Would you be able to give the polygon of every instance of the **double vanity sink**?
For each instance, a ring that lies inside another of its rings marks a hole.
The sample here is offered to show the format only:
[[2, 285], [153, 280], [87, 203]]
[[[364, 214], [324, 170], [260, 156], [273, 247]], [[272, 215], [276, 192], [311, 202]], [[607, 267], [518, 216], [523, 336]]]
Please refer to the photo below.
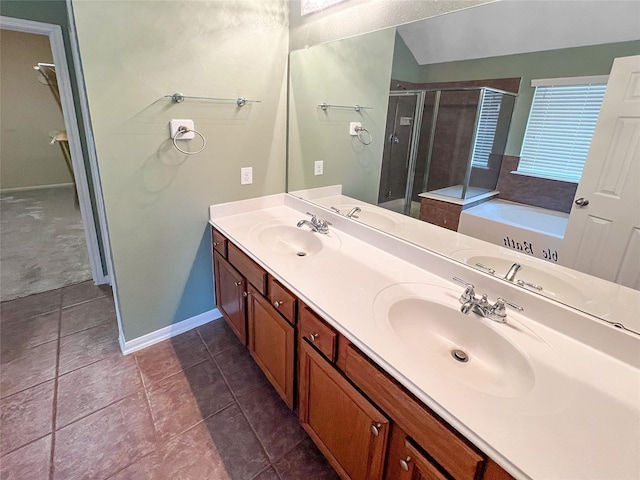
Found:
[[[640, 478], [640, 366], [638, 337], [544, 298], [495, 280], [474, 270], [344, 218], [343, 212], [312, 211], [332, 223], [325, 233], [311, 231], [306, 213], [312, 206], [287, 194], [210, 207], [211, 224], [421, 401], [516, 478]], [[453, 280], [455, 276], [475, 285], [476, 300], [488, 306], [484, 309], [465, 305], [465, 285]], [[497, 259], [484, 257], [480, 250], [461, 253], [479, 263], [494, 263], [496, 271], [505, 267]], [[507, 301], [504, 318], [481, 314], [495, 305], [499, 296]], [[533, 279], [551, 290], [557, 278]]]

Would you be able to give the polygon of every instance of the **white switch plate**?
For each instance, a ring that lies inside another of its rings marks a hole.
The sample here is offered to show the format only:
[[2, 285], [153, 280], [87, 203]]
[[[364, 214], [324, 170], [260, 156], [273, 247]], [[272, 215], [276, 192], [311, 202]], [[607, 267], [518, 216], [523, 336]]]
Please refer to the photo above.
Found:
[[319, 160], [314, 162], [314, 175], [322, 175], [323, 173], [323, 160]]
[[252, 167], [242, 167], [241, 170], [241, 185], [253, 184], [252, 183]]
[[183, 140], [192, 139], [196, 136], [192, 130], [194, 130], [194, 124], [193, 120], [189, 119], [172, 119], [170, 122], [170, 135], [172, 139], [176, 137], [176, 132], [177, 134], [179, 126], [186, 126], [190, 131], [186, 133], [182, 134], [178, 134], [177, 140]]
[[357, 135], [356, 127], [360, 127], [362, 126], [361, 122], [350, 122], [349, 133], [349, 134], [353, 136]]

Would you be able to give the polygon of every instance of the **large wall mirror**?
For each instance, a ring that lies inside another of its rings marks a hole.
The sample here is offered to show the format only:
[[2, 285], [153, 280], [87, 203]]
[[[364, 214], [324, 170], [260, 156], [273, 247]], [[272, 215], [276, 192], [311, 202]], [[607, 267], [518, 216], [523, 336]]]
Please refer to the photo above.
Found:
[[[609, 75], [615, 59], [640, 55], [640, 4], [632, 1], [511, 1], [496, 2], [291, 52], [290, 60], [288, 192], [503, 279], [516, 262], [522, 266], [506, 280], [640, 333], [640, 319], [636, 318], [640, 301], [640, 154], [638, 121], [630, 122], [617, 137], [625, 152], [614, 167], [609, 166], [608, 191], [632, 192], [626, 204], [615, 207], [632, 226], [633, 233], [616, 242], [603, 222], [594, 221], [595, 199], [581, 198], [587, 175], [579, 157], [587, 155], [605, 91], [612, 88]], [[550, 140], [537, 130], [543, 124], [553, 124], [552, 132], [562, 132], [552, 154], [546, 154]], [[560, 151], [568, 167], [547, 166]], [[634, 99], [638, 107], [638, 84], [636, 79]], [[562, 130], [580, 124], [579, 132]], [[538, 152], [538, 160], [530, 160], [530, 151]], [[581, 108], [575, 107], [577, 97], [583, 99]], [[567, 146], [569, 134], [576, 138]], [[555, 104], [545, 104], [553, 95]], [[567, 102], [573, 103], [565, 116]]]

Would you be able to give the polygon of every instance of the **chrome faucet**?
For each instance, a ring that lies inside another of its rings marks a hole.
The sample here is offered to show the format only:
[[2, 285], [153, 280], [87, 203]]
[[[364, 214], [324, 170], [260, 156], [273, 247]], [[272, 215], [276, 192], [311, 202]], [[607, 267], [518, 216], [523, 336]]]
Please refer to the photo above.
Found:
[[319, 220], [316, 215], [307, 212], [307, 215], [311, 215], [311, 220], [304, 219], [299, 221], [297, 224], [297, 228], [306, 225], [310, 227], [311, 231], [323, 234], [328, 234], [329, 230], [329, 226], [331, 223], [325, 220]]
[[[356, 206], [351, 209], [348, 213], [347, 213], [343, 215], [347, 218], [359, 218], [355, 215], [363, 210], [361, 208]], [[339, 214], [341, 214], [340, 210], [337, 208], [332, 206], [329, 208]]]
[[363, 210], [361, 208], [356, 206], [357, 207], [352, 208], [345, 216], [348, 218], [358, 218], [355, 214], [359, 213]]
[[469, 314], [472, 311], [481, 316], [500, 323], [506, 323], [507, 319], [506, 306], [507, 304], [519, 311], [524, 311], [523, 307], [517, 305], [509, 302], [499, 297], [493, 305], [489, 302], [486, 293], [479, 298], [475, 294], [475, 286], [457, 277], [452, 278], [458, 282], [464, 284], [466, 288], [459, 300], [462, 305], [460, 311], [465, 314]]
[[522, 268], [521, 264], [517, 263], [514, 263], [509, 269], [507, 273], [504, 278], [508, 281], [513, 282], [515, 278], [517, 272]]

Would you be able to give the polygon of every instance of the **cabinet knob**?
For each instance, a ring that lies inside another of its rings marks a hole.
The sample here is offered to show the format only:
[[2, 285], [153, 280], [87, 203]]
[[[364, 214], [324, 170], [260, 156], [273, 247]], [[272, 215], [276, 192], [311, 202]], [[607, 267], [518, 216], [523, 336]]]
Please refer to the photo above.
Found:
[[281, 301], [273, 301], [273, 305], [275, 308], [279, 308], [279, 306], [280, 306], [285, 302]]
[[213, 245], [216, 246], [220, 245], [220, 242], [213, 242]]
[[248, 297], [250, 294], [250, 292], [244, 291], [243, 293], [243, 297]]
[[382, 426], [380, 423], [376, 423], [371, 425], [371, 431], [374, 436], [378, 436], [380, 432], [380, 430]]
[[308, 336], [310, 337], [308, 337], [311, 342], [315, 342], [316, 338], [320, 335], [317, 333], [313, 333]]
[[236, 281], [234, 282], [235, 286], [241, 286], [242, 282], [243, 281]]
[[399, 461], [401, 468], [405, 471], [409, 471], [409, 462], [411, 462], [411, 457], [407, 455], [406, 459], [402, 459]]

